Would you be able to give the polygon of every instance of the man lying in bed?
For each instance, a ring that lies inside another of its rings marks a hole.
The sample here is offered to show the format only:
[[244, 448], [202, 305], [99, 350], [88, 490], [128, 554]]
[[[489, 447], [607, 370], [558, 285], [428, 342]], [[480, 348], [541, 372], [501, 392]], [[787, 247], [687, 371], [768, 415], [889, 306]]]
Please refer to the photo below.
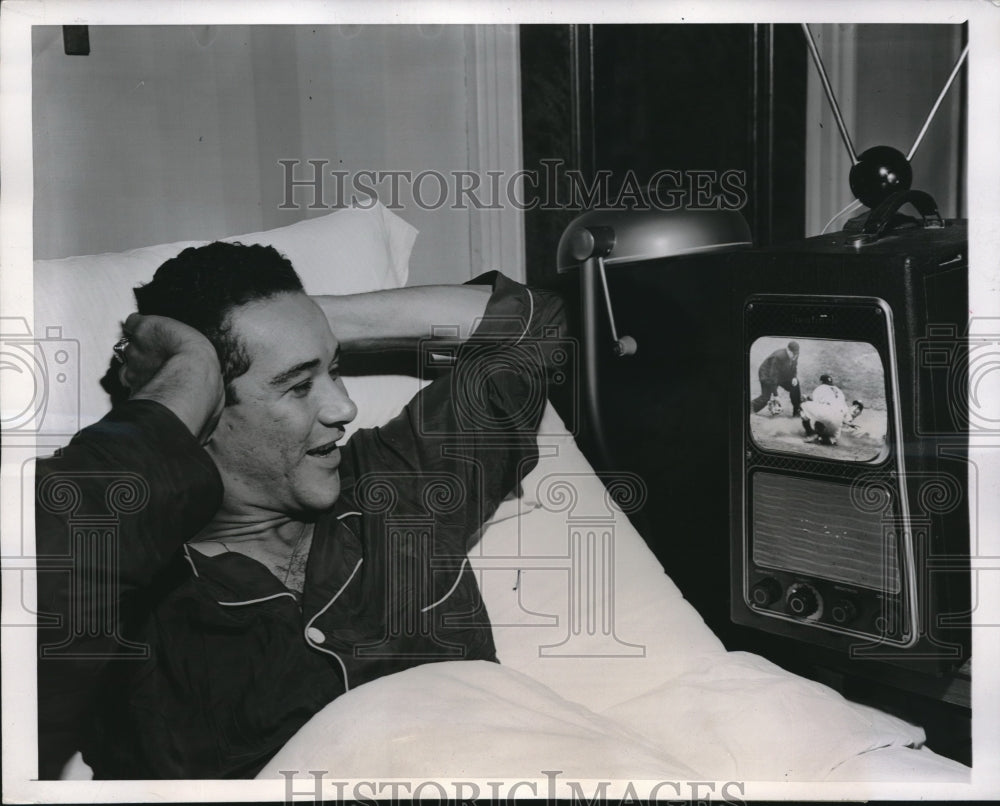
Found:
[[[127, 339], [115, 346], [131, 397], [36, 470], [36, 531], [39, 556], [67, 556], [71, 526], [59, 498], [68, 480], [84, 501], [74, 511], [100, 512], [114, 483], [130, 483], [138, 496], [117, 523], [116, 557], [76, 550], [74, 572], [39, 573], [38, 611], [60, 615], [61, 628], [39, 629], [40, 776], [51, 779], [78, 748], [98, 778], [250, 778], [310, 717], [346, 690], [402, 668], [443, 659], [496, 659], [489, 621], [466, 557], [470, 539], [537, 459], [534, 435], [546, 399], [544, 360], [536, 341], [563, 325], [561, 301], [496, 275], [485, 285], [413, 288], [344, 297], [308, 298], [288, 261], [271, 248], [217, 243], [185, 251], [159, 268], [152, 282], [136, 290], [139, 312], [125, 322]], [[426, 337], [434, 326], [480, 320], [449, 373], [425, 388], [403, 413], [383, 428], [358, 432], [344, 444], [344, 426], [357, 414], [338, 373], [339, 349], [381, 337]]]

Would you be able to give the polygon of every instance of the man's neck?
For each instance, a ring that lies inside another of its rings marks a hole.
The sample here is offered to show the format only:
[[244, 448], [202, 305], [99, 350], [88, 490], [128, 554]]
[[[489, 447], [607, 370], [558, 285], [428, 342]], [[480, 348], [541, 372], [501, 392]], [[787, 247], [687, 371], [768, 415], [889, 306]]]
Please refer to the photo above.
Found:
[[189, 544], [207, 557], [229, 552], [244, 554], [262, 564], [284, 584], [293, 590], [302, 591], [305, 565], [313, 533], [313, 524], [275, 513], [230, 513], [223, 508], [213, 519]]
[[249, 543], [259, 541], [280, 544], [291, 545], [298, 541], [302, 533], [310, 524], [295, 519], [290, 516], [277, 513], [260, 513], [230, 514], [220, 511], [198, 534], [191, 542], [196, 543], [223, 540], [232, 543]]

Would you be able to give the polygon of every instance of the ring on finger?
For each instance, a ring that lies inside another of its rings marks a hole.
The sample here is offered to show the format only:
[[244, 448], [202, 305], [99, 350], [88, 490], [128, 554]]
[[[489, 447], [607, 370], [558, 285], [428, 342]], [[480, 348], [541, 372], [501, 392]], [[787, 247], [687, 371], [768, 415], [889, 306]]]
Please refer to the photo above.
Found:
[[130, 339], [128, 336], [124, 336], [116, 342], [112, 349], [116, 359], [123, 365], [127, 363], [125, 352], [130, 343]]

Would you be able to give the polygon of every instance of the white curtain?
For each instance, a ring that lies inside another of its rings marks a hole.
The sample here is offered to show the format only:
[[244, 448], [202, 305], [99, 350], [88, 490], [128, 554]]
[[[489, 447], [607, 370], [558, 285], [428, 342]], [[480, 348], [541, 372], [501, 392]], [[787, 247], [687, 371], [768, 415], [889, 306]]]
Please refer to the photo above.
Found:
[[[961, 53], [961, 26], [957, 25], [812, 24], [811, 28], [857, 154], [877, 145], [887, 145], [907, 154]], [[808, 65], [806, 220], [807, 235], [816, 235], [838, 211], [853, 200], [848, 181], [851, 163], [811, 59]], [[913, 171], [913, 187], [931, 193], [945, 218], [968, 217], [964, 196], [965, 189], [963, 157], [967, 150], [959, 120], [965, 113], [961, 92], [963, 78], [961, 74], [947, 94], [911, 163]], [[846, 219], [866, 209], [861, 207], [839, 219], [832, 229], [840, 229]]]

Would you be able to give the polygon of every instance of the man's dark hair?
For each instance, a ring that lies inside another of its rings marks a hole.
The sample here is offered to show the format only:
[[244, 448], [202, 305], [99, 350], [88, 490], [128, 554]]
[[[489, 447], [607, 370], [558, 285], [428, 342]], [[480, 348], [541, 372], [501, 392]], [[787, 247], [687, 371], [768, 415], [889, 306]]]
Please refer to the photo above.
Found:
[[271, 246], [216, 242], [200, 247], [189, 247], [159, 267], [150, 282], [134, 290], [139, 314], [171, 317], [193, 327], [207, 337], [217, 352], [224, 382], [227, 405], [237, 402], [231, 382], [249, 369], [251, 359], [244, 346], [231, 330], [230, 314], [233, 309], [251, 302], [270, 298], [282, 293], [303, 291], [302, 284], [290, 261]]

